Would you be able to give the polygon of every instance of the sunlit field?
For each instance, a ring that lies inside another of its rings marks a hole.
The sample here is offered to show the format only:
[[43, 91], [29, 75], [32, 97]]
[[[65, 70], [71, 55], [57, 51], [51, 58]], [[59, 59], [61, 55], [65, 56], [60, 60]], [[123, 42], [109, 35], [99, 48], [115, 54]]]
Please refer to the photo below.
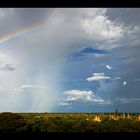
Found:
[[140, 114], [134, 113], [133, 114], [129, 113], [10, 113], [6, 112], [8, 113], [1, 113], [0, 116], [0, 132], [3, 133], [39, 133], [58, 132], [108, 132], [140, 132]]

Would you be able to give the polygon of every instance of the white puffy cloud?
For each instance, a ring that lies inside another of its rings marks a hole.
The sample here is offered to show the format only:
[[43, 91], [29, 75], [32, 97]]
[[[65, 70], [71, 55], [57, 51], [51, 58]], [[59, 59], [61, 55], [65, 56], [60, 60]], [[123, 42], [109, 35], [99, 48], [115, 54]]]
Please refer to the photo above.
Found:
[[108, 99], [106, 100], [99, 98], [95, 99], [93, 99], [94, 104], [95, 103], [99, 103], [97, 104], [103, 105], [104, 104], [105, 105], [113, 103]]
[[125, 80], [123, 83], [124, 87], [127, 83]]
[[92, 99], [94, 95], [95, 94], [91, 91], [90, 91], [82, 90], [84, 91], [78, 90], [70, 90], [66, 91], [63, 91], [65, 92], [63, 93], [67, 95], [66, 100], [67, 101], [74, 101], [78, 100], [83, 101], [90, 101], [94, 100]]
[[[104, 42], [105, 43], [114, 43], [114, 42], [119, 40], [123, 35], [123, 26], [121, 23], [120, 25], [115, 23], [116, 22], [111, 21], [105, 14], [99, 13], [101, 14], [96, 15], [94, 18], [88, 17], [82, 21], [81, 20], [81, 24], [84, 29], [86, 33], [89, 38], [92, 38], [92, 40], [98, 43]], [[110, 48], [112, 47], [108, 48], [108, 49], [112, 49]]]
[[87, 77], [87, 81], [97, 81], [104, 80], [111, 79], [111, 77], [107, 76], [106, 77], [104, 73], [93, 73], [93, 76], [88, 78]]
[[103, 105], [107, 104], [111, 104], [112, 103], [109, 99], [105, 100], [100, 97], [96, 96], [93, 91], [89, 90], [90, 91], [84, 90], [66, 90], [68, 91], [64, 91], [65, 97], [63, 102], [59, 102], [61, 103], [58, 105], [63, 106], [68, 106], [72, 105], [73, 102], [87, 102], [92, 104], [90, 105], [95, 104], [102, 104], [100, 105], [105, 104]]
[[[139, 38], [140, 28], [139, 24], [136, 23], [131, 25], [124, 24], [123, 21], [112, 20], [107, 14], [108, 9], [102, 9], [94, 10], [94, 8], [90, 10], [90, 16], [89, 14], [85, 14], [84, 18], [80, 18], [80, 21], [79, 19], [82, 28], [85, 32], [86, 36], [85, 37], [90, 40], [97, 44], [98, 48], [105, 49], [111, 49], [119, 47], [124, 47], [135, 46], [139, 45], [140, 42], [138, 38]], [[85, 9], [83, 9], [78, 11], [80, 12], [83, 10], [83, 14], [84, 12], [84, 10], [87, 11], [89, 10]]]
[[111, 68], [112, 70], [112, 67], [108, 65], [106, 65], [106, 68], [110, 70]]

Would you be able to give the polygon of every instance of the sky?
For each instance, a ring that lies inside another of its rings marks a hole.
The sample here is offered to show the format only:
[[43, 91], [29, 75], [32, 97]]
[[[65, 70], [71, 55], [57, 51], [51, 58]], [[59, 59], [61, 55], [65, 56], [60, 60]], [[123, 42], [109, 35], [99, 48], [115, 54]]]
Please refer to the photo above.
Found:
[[140, 106], [140, 62], [139, 64], [140, 56], [140, 8], [0, 8], [0, 112], [73, 112], [113, 112], [117, 109], [121, 112], [140, 112], [139, 104]]

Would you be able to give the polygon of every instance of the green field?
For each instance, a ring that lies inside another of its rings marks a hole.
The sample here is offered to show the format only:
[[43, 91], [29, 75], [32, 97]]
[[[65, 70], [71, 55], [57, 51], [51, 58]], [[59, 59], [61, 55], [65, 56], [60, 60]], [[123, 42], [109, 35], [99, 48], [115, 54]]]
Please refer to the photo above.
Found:
[[58, 132], [106, 132], [140, 132], [140, 114], [136, 113], [85, 113], [10, 113], [6, 112], [4, 113], [0, 113], [0, 133], [37, 133]]

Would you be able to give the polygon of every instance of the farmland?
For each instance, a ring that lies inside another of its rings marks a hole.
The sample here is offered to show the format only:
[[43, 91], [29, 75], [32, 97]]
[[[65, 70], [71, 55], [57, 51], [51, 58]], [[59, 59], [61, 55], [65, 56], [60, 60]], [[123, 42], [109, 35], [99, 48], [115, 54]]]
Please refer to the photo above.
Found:
[[140, 114], [136, 113], [14, 113], [7, 112], [3, 113], [0, 113], [0, 133], [37, 133], [58, 132], [105, 132], [103, 133], [110, 132], [140, 132]]

